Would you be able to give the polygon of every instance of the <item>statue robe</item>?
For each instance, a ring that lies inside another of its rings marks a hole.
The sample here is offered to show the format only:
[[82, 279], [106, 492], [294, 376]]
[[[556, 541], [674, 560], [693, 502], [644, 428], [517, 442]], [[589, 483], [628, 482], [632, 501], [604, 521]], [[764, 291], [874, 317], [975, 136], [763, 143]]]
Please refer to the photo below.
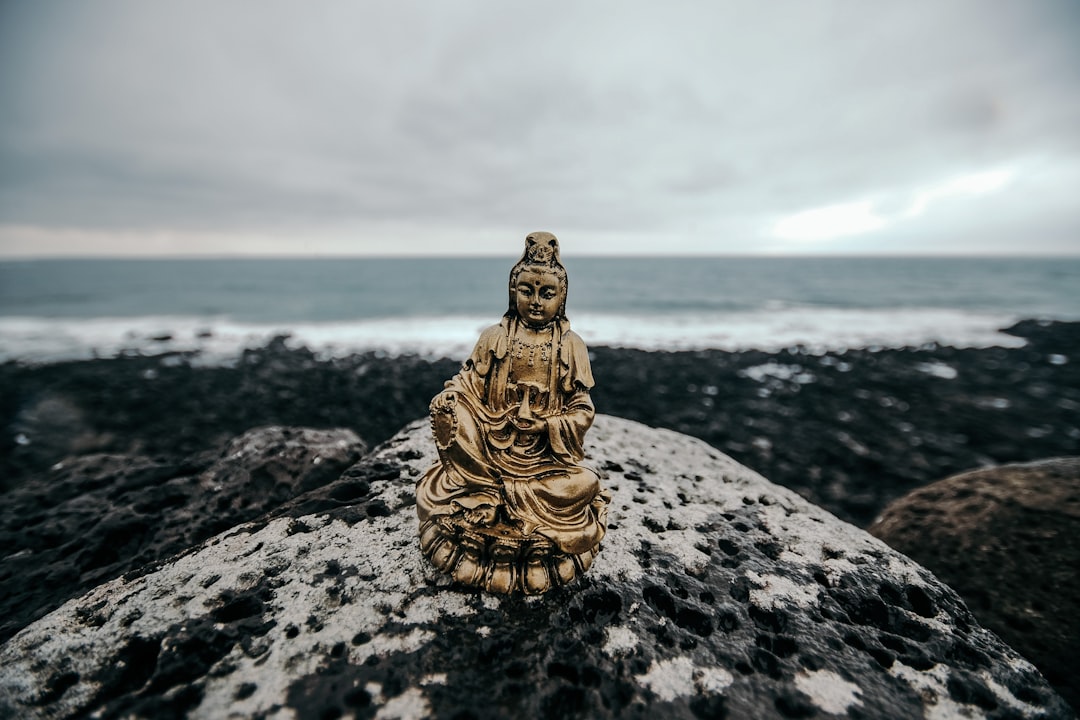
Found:
[[445, 391], [455, 391], [456, 397], [451, 426], [443, 438], [435, 427], [440, 461], [418, 481], [416, 497], [420, 521], [488, 505], [499, 508], [521, 535], [539, 534], [551, 540], [563, 553], [578, 554], [593, 549], [605, 534], [606, 506], [595, 471], [578, 465], [584, 457], [583, 438], [595, 414], [588, 390], [594, 385], [586, 345], [564, 320], [556, 324], [547, 364], [548, 378], [546, 390], [533, 399], [533, 413], [548, 420], [545, 433], [522, 433], [513, 422], [521, 405], [518, 390], [512, 381], [513, 342], [518, 320], [507, 318], [484, 331], [459, 373], [446, 383]]

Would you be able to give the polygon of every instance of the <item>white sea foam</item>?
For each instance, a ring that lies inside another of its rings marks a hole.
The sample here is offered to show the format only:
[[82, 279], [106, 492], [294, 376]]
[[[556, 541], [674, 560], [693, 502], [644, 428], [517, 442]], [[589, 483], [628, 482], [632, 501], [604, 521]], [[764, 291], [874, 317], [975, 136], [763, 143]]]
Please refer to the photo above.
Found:
[[197, 352], [200, 364], [228, 363], [235, 360], [243, 349], [261, 347], [277, 336], [288, 335], [287, 345], [292, 347], [306, 346], [324, 357], [337, 357], [356, 352], [379, 351], [394, 355], [411, 353], [432, 356], [462, 357], [467, 354], [479, 333], [490, 321], [466, 317], [382, 319], [361, 321], [288, 324], [239, 323], [219, 318], [156, 316], [157, 317], [64, 319], [21, 317], [0, 318], [0, 361], [15, 360], [34, 362], [87, 359], [125, 354], [153, 354], [167, 352]]
[[587, 315], [575, 318], [575, 328], [589, 343], [649, 349], [692, 350], [712, 348], [731, 350], [757, 349], [771, 351], [802, 345], [813, 353], [850, 348], [919, 346], [931, 342], [958, 347], [1022, 346], [1024, 340], [999, 332], [1020, 318], [1001, 314], [975, 313], [949, 309], [870, 310], [825, 308], [789, 307], [783, 309], [702, 316], [667, 316], [654, 319]]
[[[169, 351], [198, 352], [198, 362], [205, 364], [229, 363], [245, 348], [260, 347], [277, 335], [289, 335], [289, 347], [307, 346], [322, 357], [338, 357], [358, 352], [379, 351], [392, 355], [415, 354], [431, 357], [464, 358], [482, 329], [498, 317], [467, 316], [390, 318], [351, 321], [284, 324], [237, 323], [226, 318], [156, 316], [127, 318], [66, 318], [0, 317], [0, 359], [39, 362], [113, 356], [125, 353], [151, 354]], [[1025, 341], [999, 331], [1019, 319], [1011, 316], [938, 309], [876, 310], [789, 308], [776, 310], [706, 315], [653, 315], [573, 314], [573, 328], [592, 346], [616, 346], [648, 350], [751, 349], [770, 351], [799, 346], [814, 354], [848, 348], [920, 346], [929, 342], [959, 347], [1020, 346]]]

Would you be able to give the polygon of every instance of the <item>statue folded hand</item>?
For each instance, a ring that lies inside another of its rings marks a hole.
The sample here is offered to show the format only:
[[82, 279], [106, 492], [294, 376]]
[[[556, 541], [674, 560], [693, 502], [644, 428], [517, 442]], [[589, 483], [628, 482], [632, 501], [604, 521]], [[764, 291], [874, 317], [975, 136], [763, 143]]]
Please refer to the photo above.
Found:
[[520, 431], [529, 434], [539, 434], [547, 431], [548, 424], [546, 418], [531, 417], [527, 418], [519, 417], [514, 420], [515, 427]]

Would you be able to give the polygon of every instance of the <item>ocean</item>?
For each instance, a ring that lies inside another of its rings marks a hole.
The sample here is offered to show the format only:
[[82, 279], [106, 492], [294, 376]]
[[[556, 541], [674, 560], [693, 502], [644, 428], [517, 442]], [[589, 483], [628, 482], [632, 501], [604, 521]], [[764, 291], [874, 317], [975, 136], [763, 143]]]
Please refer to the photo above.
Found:
[[[507, 274], [516, 258], [343, 259], [51, 260], [0, 262], [0, 360], [35, 362], [172, 351], [197, 351], [197, 363], [231, 363], [243, 348], [261, 346], [277, 335], [289, 335], [288, 345], [307, 346], [325, 358], [363, 351], [458, 358], [467, 354], [481, 329], [497, 321], [507, 306]], [[800, 345], [812, 353], [848, 348], [917, 346], [933, 343], [962, 347], [1017, 346], [1024, 341], [999, 332], [1021, 318], [1080, 320], [1080, 258], [630, 258], [564, 257], [570, 280], [567, 308], [573, 327], [590, 344], [657, 350], [704, 349], [773, 350]]]

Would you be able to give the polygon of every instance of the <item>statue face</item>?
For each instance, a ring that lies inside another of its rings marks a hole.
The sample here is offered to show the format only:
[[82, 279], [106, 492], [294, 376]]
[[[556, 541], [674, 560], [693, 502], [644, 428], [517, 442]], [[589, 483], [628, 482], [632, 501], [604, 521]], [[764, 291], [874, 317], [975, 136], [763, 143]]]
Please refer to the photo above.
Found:
[[538, 327], [548, 324], [556, 317], [562, 301], [563, 293], [559, 279], [554, 273], [531, 270], [524, 270], [519, 276], [514, 290], [518, 316], [528, 325]]

